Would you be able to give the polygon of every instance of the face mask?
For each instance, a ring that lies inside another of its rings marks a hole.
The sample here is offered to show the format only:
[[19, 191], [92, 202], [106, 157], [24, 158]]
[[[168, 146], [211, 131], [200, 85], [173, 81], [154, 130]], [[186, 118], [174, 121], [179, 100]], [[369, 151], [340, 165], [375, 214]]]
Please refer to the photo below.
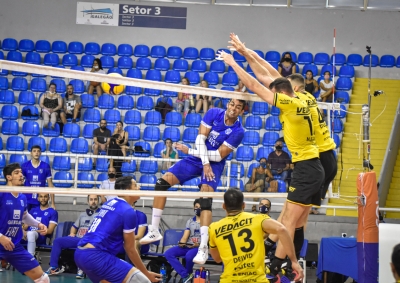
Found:
[[103, 130], [107, 129], [106, 128], [106, 126], [101, 126], [100, 128]]
[[200, 216], [201, 212], [201, 208], [197, 208], [193, 210], [195, 211], [194, 212], [196, 216]]
[[99, 69], [99, 66], [93, 66], [94, 69]]
[[279, 145], [275, 147], [277, 149], [275, 150], [281, 151], [282, 150], [282, 146], [279, 146]]
[[115, 178], [116, 174], [115, 173], [111, 173], [107, 175], [109, 176], [108, 177], [111, 179]]
[[267, 164], [263, 162], [261, 164], [260, 162], [260, 166], [265, 169], [267, 166]]
[[265, 214], [267, 214], [269, 211], [269, 207], [265, 205], [263, 205], [259, 207], [259, 209], [260, 213]]
[[284, 61], [289, 62], [292, 60], [289, 58], [284, 58]]

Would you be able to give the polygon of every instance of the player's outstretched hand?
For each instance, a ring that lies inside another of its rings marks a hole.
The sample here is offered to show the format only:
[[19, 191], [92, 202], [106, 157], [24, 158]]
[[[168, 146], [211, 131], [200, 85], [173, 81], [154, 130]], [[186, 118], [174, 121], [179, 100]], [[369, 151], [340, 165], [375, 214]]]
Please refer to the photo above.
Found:
[[297, 272], [298, 275], [297, 276], [294, 280], [296, 282], [301, 281], [301, 283], [304, 277], [304, 272], [302, 268], [299, 264], [298, 262], [294, 263], [292, 261], [292, 269], [296, 272]]
[[157, 273], [151, 272], [149, 272], [148, 276], [147, 276], [150, 281], [153, 282], [158, 282], [162, 280], [162, 275]]
[[45, 236], [47, 233], [47, 228], [44, 224], [40, 223], [38, 225], [38, 229], [37, 231], [40, 235]]
[[186, 144], [180, 143], [175, 143], [177, 142], [173, 143], [173, 147], [178, 150], [183, 152], [184, 154], [188, 154], [188, 150], [189, 150], [188, 146], [184, 145]]
[[226, 63], [231, 66], [235, 63], [235, 61], [232, 55], [227, 53], [222, 50], [221, 52], [220, 50], [218, 54], [219, 58], [220, 58]]
[[205, 164], [203, 167], [203, 172], [204, 178], [208, 181], [212, 181], [214, 180], [215, 182], [215, 176], [210, 165], [211, 164]]
[[237, 50], [236, 51], [241, 55], [244, 55], [245, 50], [246, 52], [246, 48], [245, 43], [243, 43], [239, 40], [238, 36], [233, 33], [230, 33], [230, 39], [232, 40], [228, 42], [232, 45], [227, 47], [229, 48], [233, 48]]
[[12, 238], [10, 238], [6, 236], [2, 235], [0, 238], [0, 243], [4, 248], [5, 250], [9, 251], [13, 251], [13, 250], [15, 247], [11, 239]]

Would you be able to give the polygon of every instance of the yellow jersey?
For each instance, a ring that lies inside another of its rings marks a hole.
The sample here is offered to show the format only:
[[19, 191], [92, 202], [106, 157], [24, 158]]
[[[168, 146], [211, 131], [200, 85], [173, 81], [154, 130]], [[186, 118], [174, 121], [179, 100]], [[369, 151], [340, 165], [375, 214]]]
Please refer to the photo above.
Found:
[[315, 137], [316, 143], [319, 148], [319, 152], [324, 152], [335, 149], [336, 145], [334, 141], [330, 136], [329, 129], [326, 123], [323, 118], [319, 108], [316, 100], [314, 96], [307, 92], [302, 93], [300, 92], [296, 92], [296, 95], [300, 97], [300, 99], [306, 101], [310, 110], [313, 122], [315, 133]]
[[270, 217], [264, 214], [255, 214], [244, 212], [232, 216], [228, 216], [216, 222], [212, 223], [209, 227], [209, 244], [211, 249], [218, 249], [221, 258], [224, 265], [224, 270], [220, 278], [221, 283], [249, 282], [266, 283], [270, 282], [266, 277], [264, 260], [265, 256], [264, 237], [263, 239], [264, 232], [262, 228], [262, 222]]
[[291, 97], [282, 93], [275, 93], [273, 104], [281, 110], [280, 113], [279, 118], [282, 124], [282, 128], [284, 135], [285, 142], [292, 155], [292, 162], [296, 162], [315, 158], [319, 158], [319, 150], [315, 141], [315, 131], [310, 110], [306, 102], [298, 97]]

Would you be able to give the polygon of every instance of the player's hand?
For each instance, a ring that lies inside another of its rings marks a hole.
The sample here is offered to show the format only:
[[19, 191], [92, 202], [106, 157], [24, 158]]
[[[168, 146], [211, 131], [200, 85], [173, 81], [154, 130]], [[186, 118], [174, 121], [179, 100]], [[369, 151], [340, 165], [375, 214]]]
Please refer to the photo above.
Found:
[[245, 47], [245, 43], [242, 43], [239, 39], [236, 34], [232, 33], [230, 33], [230, 39], [232, 40], [228, 42], [232, 45], [227, 47], [229, 48], [233, 48], [237, 50], [236, 51], [240, 54], [243, 55], [247, 48]]
[[72, 233], [70, 233], [69, 236], [71, 237], [75, 237], [76, 235]]
[[173, 147], [176, 149], [183, 152], [184, 154], [188, 154], [189, 149], [188, 146], [184, 145], [186, 144], [180, 143], [175, 143], [174, 142]]
[[152, 282], [158, 282], [162, 280], [162, 275], [157, 273], [152, 272], [148, 272], [147, 278]]
[[12, 238], [10, 238], [6, 236], [2, 235], [0, 238], [0, 243], [4, 248], [5, 250], [9, 251], [13, 251], [14, 247], [15, 248], [14, 244], [11, 239]]
[[38, 225], [38, 229], [37, 231], [40, 235], [45, 236], [47, 233], [47, 228], [44, 224], [40, 223]]
[[227, 53], [222, 50], [223, 51], [219, 51], [218, 56], [224, 60], [224, 62], [231, 66], [236, 63], [232, 55]]
[[298, 262], [294, 263], [292, 261], [292, 269], [296, 272], [297, 272], [298, 275], [297, 276], [294, 280], [295, 282], [302, 281], [302, 280], [304, 277], [304, 272], [302, 268], [299, 264]]
[[210, 165], [211, 164], [205, 164], [203, 167], [203, 176], [207, 181], [211, 181], [215, 180], [215, 176]]

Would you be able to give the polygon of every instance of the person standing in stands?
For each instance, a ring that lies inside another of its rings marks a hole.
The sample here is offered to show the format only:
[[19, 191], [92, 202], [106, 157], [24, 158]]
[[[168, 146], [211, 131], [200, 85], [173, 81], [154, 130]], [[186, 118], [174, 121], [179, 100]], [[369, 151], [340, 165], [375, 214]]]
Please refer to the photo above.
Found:
[[[89, 82], [88, 90], [88, 94], [93, 94], [94, 92], [94, 90], [96, 90], [97, 96], [100, 97], [103, 93], [102, 87], [100, 82], [92, 81]], [[99, 58], [95, 58], [97, 59], [94, 59], [92, 67], [90, 71], [88, 71], [94, 73], [99, 74], [105, 74], [105, 72], [102, 67], [102, 63], [100, 59]]]
[[[103, 151], [107, 152], [108, 150], [109, 145], [111, 136], [111, 132], [107, 127], [107, 121], [103, 118], [100, 122], [100, 127], [93, 130], [93, 145], [92, 149], [93, 151], [93, 155], [98, 155], [99, 151]], [[93, 158], [93, 168], [95, 168], [96, 164], [96, 158]]]
[[281, 75], [282, 77], [286, 77], [296, 72], [296, 64], [293, 62], [291, 54], [292, 53], [286, 52], [282, 57], [280, 62], [278, 66], [278, 71]]
[[64, 99], [64, 107], [62, 112], [61, 110], [60, 116], [61, 120], [64, 125], [66, 124], [68, 119], [72, 119], [72, 123], [76, 123], [76, 120], [80, 118], [81, 114], [80, 110], [82, 106], [81, 99], [79, 95], [75, 95], [74, 92], [73, 85], [69, 84], [68, 83], [67, 89], [66, 96]]

